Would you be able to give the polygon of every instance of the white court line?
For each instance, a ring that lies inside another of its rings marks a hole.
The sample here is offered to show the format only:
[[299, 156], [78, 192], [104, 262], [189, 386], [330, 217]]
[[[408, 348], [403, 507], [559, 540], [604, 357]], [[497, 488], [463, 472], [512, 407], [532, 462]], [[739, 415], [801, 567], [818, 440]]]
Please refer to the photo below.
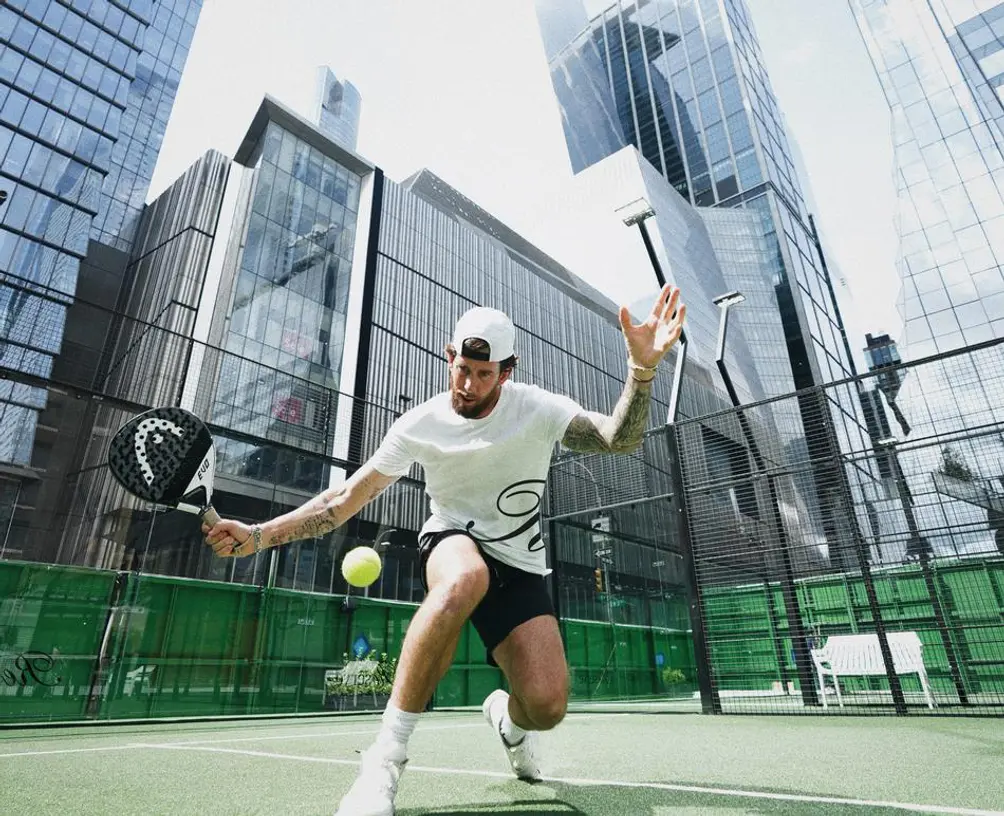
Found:
[[[358, 731], [330, 730], [328, 731], [304, 731], [283, 735], [172, 741], [168, 743], [157, 743], [161, 746], [166, 745], [192, 746], [294, 739], [347, 736], [374, 736], [379, 732], [375, 730]], [[126, 750], [138, 747], [149, 747], [150, 743], [139, 743], [131, 742], [120, 745], [93, 747], [42, 750], [6, 753], [0, 753], [0, 759], [31, 756], [39, 756]], [[480, 721], [476, 723], [463, 723], [452, 725], [442, 725], [418, 726], [416, 733], [435, 731], [468, 729], [485, 727], [484, 723]], [[564, 722], [571, 723], [582, 720], [595, 719], [600, 717], [629, 716], [621, 714], [611, 715], [573, 715]]]
[[67, 749], [57, 749], [38, 751], [33, 751], [6, 753], [0, 754], [0, 759], [5, 758], [9, 758], [31, 756], [39, 756], [65, 754], [83, 753], [109, 751], [117, 751], [124, 750], [138, 746], [131, 744], [122, 745]]
[[[663, 783], [637, 782], [581, 778], [544, 776], [541, 781], [587, 787], [606, 786], [633, 789], [648, 789], [713, 795], [819, 804], [827, 804], [894, 809], [913, 812], [952, 814], [956, 816], [1004, 816], [1004, 811], [996, 811], [927, 804], [918, 804], [877, 800], [868, 800], [840, 797], [791, 794]], [[280, 759], [327, 764], [354, 766], [360, 764], [355, 760], [280, 754], [276, 753], [209, 747], [176, 746], [169, 744], [143, 744], [136, 747], [188, 751], [198, 751], [244, 755], [272, 759]], [[473, 776], [512, 780], [512, 774], [492, 771], [419, 766], [408, 764], [409, 771], [434, 774]]]
[[[375, 736], [380, 730], [361, 731], [302, 732], [293, 734], [259, 737], [248, 737], [185, 741], [171, 741], [170, 745], [208, 745], [241, 742], [250, 742], [333, 736]], [[452, 725], [417, 727], [416, 733], [431, 731], [453, 730], [486, 727], [484, 722]]]
[[[173, 741], [165, 743], [158, 743], [156, 747], [183, 746], [196, 746], [235, 743], [240, 742], [252, 742], [308, 738], [348, 736], [375, 736], [379, 730], [353, 731], [338, 730], [326, 731], [298, 732], [294, 734], [184, 741]], [[0, 753], [0, 759], [7, 758], [126, 750], [134, 748], [149, 748], [152, 744], [131, 742], [119, 745], [17, 752]], [[477, 728], [485, 728], [484, 722], [434, 726], [418, 726], [416, 733]], [[579, 717], [576, 719], [586, 719], [586, 717]]]

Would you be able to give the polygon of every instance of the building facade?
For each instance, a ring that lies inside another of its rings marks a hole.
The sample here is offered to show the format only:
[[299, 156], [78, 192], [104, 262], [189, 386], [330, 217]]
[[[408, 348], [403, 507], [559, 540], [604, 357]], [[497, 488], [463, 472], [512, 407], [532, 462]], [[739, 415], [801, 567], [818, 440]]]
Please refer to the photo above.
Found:
[[[0, 394], [0, 461], [13, 468], [30, 469], [39, 414], [46, 404], [45, 382], [61, 349], [68, 308], [73, 304], [81, 268], [92, 241], [111, 246], [118, 254], [113, 260], [102, 258], [122, 277], [132, 239], [201, 6], [201, 0], [138, 0], [113, 4], [106, 0], [70, 6], [60, 3], [13, 0], [0, 7], [0, 184], [8, 199], [0, 208], [0, 339], [3, 345], [0, 364], [22, 375], [19, 381], [7, 381]], [[20, 489], [20, 474], [8, 474], [0, 493]]]
[[902, 283], [898, 305], [904, 324], [901, 342], [904, 357], [910, 360], [1004, 336], [1004, 145], [1002, 87], [1004, 80], [1004, 3], [943, 0], [921, 5], [902, 0], [855, 0], [852, 5], [891, 111], [898, 200], [899, 254], [897, 264]]
[[[379, 236], [375, 263], [366, 269], [372, 288], [368, 359], [359, 358], [359, 382], [367, 399], [403, 410], [445, 389], [447, 375], [443, 348], [457, 318], [473, 304], [491, 305], [506, 311], [516, 324], [519, 361], [514, 377], [572, 397], [589, 410], [609, 412], [622, 392], [625, 375], [624, 348], [615, 304], [434, 174], [425, 169], [399, 184], [385, 182], [374, 214]], [[653, 433], [639, 453], [629, 456], [579, 455], [557, 450], [546, 489], [538, 497], [542, 535], [550, 546], [550, 563], [556, 572], [551, 590], [564, 616], [686, 628], [683, 547], [675, 523], [674, 493], [665, 436]], [[723, 274], [706, 226], [699, 215], [681, 201], [671, 219], [665, 210], [660, 224], [673, 237], [659, 243], [679, 275], [718, 292]], [[724, 410], [729, 404], [716, 371], [697, 353], [685, 366], [677, 416], [696, 417]], [[427, 513], [418, 468], [409, 482], [396, 486], [365, 511], [375, 523], [417, 533]], [[695, 467], [740, 478], [751, 473], [738, 427], [708, 428]], [[694, 537], [707, 537], [768, 515], [751, 492], [736, 497], [714, 496], [719, 514], [696, 522]], [[370, 589], [373, 594], [388, 598], [420, 598], [418, 567], [410, 550], [392, 548], [384, 558], [391, 577]], [[679, 348], [664, 361], [653, 391], [652, 423], [656, 428], [667, 421]], [[751, 411], [751, 424], [766, 456], [775, 463], [784, 459], [783, 447], [770, 411]], [[747, 401], [761, 386], [747, 363], [750, 358], [742, 325], [736, 325], [733, 341], [744, 362], [736, 368], [735, 382]], [[799, 570], [817, 569], [820, 562], [806, 535], [794, 534]], [[365, 427], [362, 451], [374, 450], [392, 417], [381, 416]], [[786, 482], [783, 499], [790, 519], [805, 517], [797, 496]], [[754, 555], [742, 551], [722, 573], [746, 575]], [[618, 176], [641, 166], [632, 148], [621, 155]], [[695, 324], [687, 330], [699, 335], [704, 331]]]

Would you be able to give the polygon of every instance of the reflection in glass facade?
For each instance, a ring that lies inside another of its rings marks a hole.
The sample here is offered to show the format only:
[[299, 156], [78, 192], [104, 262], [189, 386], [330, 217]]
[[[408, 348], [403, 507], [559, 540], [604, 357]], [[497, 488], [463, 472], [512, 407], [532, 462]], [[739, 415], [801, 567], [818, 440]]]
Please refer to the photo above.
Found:
[[125, 251], [131, 247], [148, 191], [202, 6], [202, 0], [156, 0], [151, 5], [149, 20], [141, 39], [134, 72], [119, 127], [118, 137], [112, 149], [111, 166], [103, 184], [99, 210], [92, 229], [92, 238]]
[[[538, 0], [537, 7], [547, 58], [574, 169], [605, 159], [624, 144], [630, 144], [693, 205], [755, 211], [760, 215], [735, 226], [721, 219], [712, 227], [726, 257], [732, 253], [728, 228], [758, 223], [763, 252], [759, 273], [766, 274], [773, 292], [752, 298], [748, 317], [784, 337], [783, 343], [757, 345], [765, 354], [755, 361], [770, 396], [850, 377], [854, 369], [831, 284], [806, 207], [785, 128], [763, 64], [760, 47], [744, 0], [647, 0], [609, 3], [589, 20], [581, 2]], [[827, 391], [822, 405], [799, 405], [806, 428], [827, 418], [828, 432], [792, 440], [791, 456], [822, 460], [867, 449], [867, 431], [859, 399], [849, 386]], [[828, 495], [842, 479], [833, 474], [820, 477], [826, 486], [817, 486], [820, 503], [839, 516], [846, 501]], [[755, 288], [754, 280], [722, 262], [729, 288]], [[870, 485], [871, 474], [852, 472], [850, 489], [857, 504]], [[612, 110], [620, 138], [596, 138], [595, 121], [609, 121]]]
[[356, 150], [361, 108], [361, 96], [353, 84], [345, 80], [339, 80], [329, 67], [320, 67], [318, 71], [317, 84], [317, 122], [322, 131], [341, 145], [350, 150]]
[[[905, 360], [945, 353], [1004, 337], [1004, 142], [1001, 88], [1004, 78], [1004, 4], [996, 0], [933, 0], [927, 4], [900, 0], [853, 0], [851, 5], [890, 106], [898, 198], [897, 227], [899, 235], [897, 266], [902, 285], [897, 305], [904, 322], [901, 350]], [[997, 378], [989, 375], [1004, 365], [1004, 347], [997, 345], [977, 355], [950, 356], [907, 373], [895, 402], [908, 424], [900, 429], [904, 445], [919, 436], [940, 436], [945, 444], [923, 449], [900, 448], [899, 458], [908, 457], [913, 471], [927, 475], [910, 478], [918, 524], [928, 531], [925, 547], [936, 555], [989, 551], [995, 546], [985, 527], [993, 506], [982, 495], [996, 490], [1004, 470], [1004, 442], [997, 433], [981, 439], [953, 441], [952, 435], [963, 428], [963, 419], [985, 429], [1003, 421], [1004, 393]]]
[[[264, 133], [254, 171], [250, 203], [242, 227], [246, 232], [231, 291], [227, 293], [226, 326], [219, 345], [228, 351], [218, 375], [217, 391], [211, 415], [214, 423], [258, 436], [273, 436], [323, 454], [331, 415], [330, 392], [338, 387], [348, 305], [349, 282], [359, 198], [360, 176], [272, 121]], [[262, 464], [255, 449], [235, 451], [229, 444], [221, 453], [224, 473], [256, 478]], [[261, 366], [241, 366], [240, 357], [259, 362]]]
[[[201, 4], [200, 0], [112, 2], [97, 0], [67, 4], [37, 0], [7, 0], [0, 9], [0, 188], [9, 195], [0, 211], [0, 365], [31, 377], [48, 378], [62, 343], [67, 308], [76, 292], [78, 271], [90, 239], [111, 240], [124, 222], [112, 200], [126, 195], [135, 207], [142, 205], [176, 86], [143, 75], [144, 60], [155, 59], [149, 37], [160, 25], [165, 36], [157, 44], [156, 58], [179, 73]], [[6, 381], [0, 389], [0, 462], [29, 465], [39, 410], [45, 406], [45, 392], [27, 382]], [[147, 101], [156, 101], [157, 116], [153, 117]], [[109, 192], [109, 179], [115, 179], [115, 192]]]
[[1004, 137], [1001, 130], [1002, 104], [999, 95], [1004, 67], [1004, 3], [940, 0], [930, 6], [905, 0], [855, 1], [853, 6], [891, 109], [898, 193], [899, 273], [903, 282], [898, 304], [904, 322], [903, 353], [908, 360], [1004, 336]]

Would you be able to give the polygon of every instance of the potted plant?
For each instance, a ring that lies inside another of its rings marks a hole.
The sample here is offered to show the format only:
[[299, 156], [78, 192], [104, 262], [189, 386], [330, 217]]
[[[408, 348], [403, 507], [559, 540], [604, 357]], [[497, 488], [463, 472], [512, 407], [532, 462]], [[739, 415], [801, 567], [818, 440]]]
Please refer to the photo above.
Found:
[[664, 668], [661, 673], [661, 679], [667, 690], [671, 696], [679, 696], [686, 693], [687, 678], [681, 670], [673, 668]]
[[350, 659], [348, 654], [343, 654], [343, 668], [327, 671], [325, 675], [324, 707], [331, 710], [348, 711], [379, 710], [385, 707], [390, 697], [397, 665], [397, 658], [374, 650], [360, 659]]

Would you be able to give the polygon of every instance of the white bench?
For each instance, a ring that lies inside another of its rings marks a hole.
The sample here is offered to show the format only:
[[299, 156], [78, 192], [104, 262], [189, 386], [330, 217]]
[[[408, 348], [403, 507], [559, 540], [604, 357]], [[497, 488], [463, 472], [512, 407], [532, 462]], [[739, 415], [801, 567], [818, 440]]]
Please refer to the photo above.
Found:
[[[817, 674], [824, 709], [827, 707], [825, 676], [832, 677], [839, 706], [843, 707], [839, 679], [843, 676], [886, 676], [886, 668], [883, 660], [877, 634], [841, 635], [830, 636], [823, 647], [810, 650]], [[916, 632], [893, 632], [886, 635], [896, 674], [901, 675], [917, 673], [929, 708], [935, 708], [922, 655], [923, 644]]]

